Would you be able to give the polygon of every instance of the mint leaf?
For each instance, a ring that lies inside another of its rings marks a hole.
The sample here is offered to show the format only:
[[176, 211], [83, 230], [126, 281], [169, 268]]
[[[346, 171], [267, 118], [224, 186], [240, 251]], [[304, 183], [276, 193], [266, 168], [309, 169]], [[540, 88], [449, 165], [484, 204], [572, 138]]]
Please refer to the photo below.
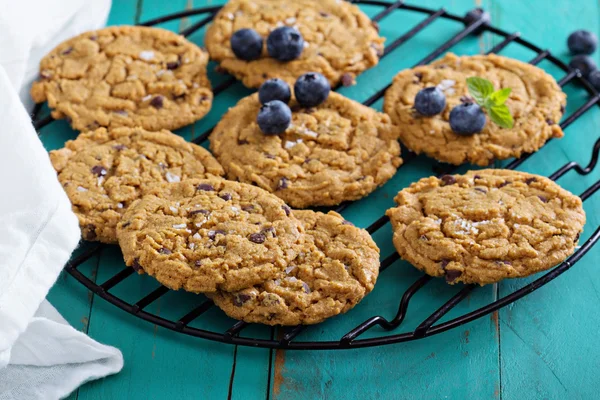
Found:
[[489, 80], [478, 77], [469, 77], [466, 81], [469, 92], [471, 95], [480, 106], [485, 106], [486, 99], [494, 92], [494, 88], [492, 83]]
[[503, 105], [508, 99], [513, 89], [509, 88], [504, 88], [491, 93], [488, 97], [488, 101], [493, 104], [490, 105]]
[[494, 105], [488, 108], [486, 107], [491, 120], [496, 124], [503, 128], [511, 129], [514, 125], [514, 121], [509, 109], [504, 103], [500, 105]]

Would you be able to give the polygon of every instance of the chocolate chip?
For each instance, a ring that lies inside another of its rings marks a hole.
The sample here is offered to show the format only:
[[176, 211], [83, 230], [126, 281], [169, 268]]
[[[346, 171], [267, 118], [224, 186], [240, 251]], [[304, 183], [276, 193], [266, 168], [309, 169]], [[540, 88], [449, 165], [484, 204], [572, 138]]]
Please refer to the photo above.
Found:
[[208, 236], [210, 240], [215, 240], [215, 238], [217, 234], [226, 235], [226, 232], [222, 230], [212, 230], [208, 231]]
[[345, 220], [341, 223], [344, 225], [356, 226], [353, 223], [347, 220]]
[[211, 211], [203, 209], [199, 209], [197, 210], [193, 210], [188, 213], [188, 216], [191, 216], [199, 214], [207, 215], [211, 213], [209, 212]]
[[284, 211], [287, 217], [288, 216], [291, 214], [291, 209], [286, 205], [282, 205], [284, 206], [281, 206]]
[[263, 79], [267, 79], [268, 78], [268, 74], [267, 73], [263, 73], [262, 76]]
[[115, 146], [114, 144], [113, 149], [115, 149], [119, 151], [127, 149], [128, 148], [124, 145], [120, 144], [116, 145]]
[[131, 225], [131, 222], [128, 221], [128, 222], [123, 223], [121, 227], [124, 228], [125, 228]]
[[244, 145], [250, 143], [247, 140], [243, 139], [238, 139], [238, 142], [237, 140], [238, 145]]
[[105, 176], [107, 172], [105, 168], [99, 165], [97, 165], [91, 168], [91, 172], [99, 177], [104, 176]]
[[449, 263], [449, 261], [445, 259], [444, 259], [440, 261], [440, 267], [445, 270], [445, 268]]
[[166, 63], [166, 68], [169, 70], [173, 70], [178, 68], [181, 64], [181, 60], [179, 57], [178, 60], [173, 62], [170, 62]]
[[560, 110], [560, 111], [563, 115], [565, 111], [565, 105], [561, 105]]
[[261, 233], [265, 234], [265, 236], [269, 233], [273, 234], [272, 235], [272, 237], [276, 237], [276, 232], [274, 227], [269, 227], [261, 230]]
[[251, 299], [251, 296], [246, 294], [240, 293], [238, 293], [234, 295], [234, 305], [239, 307]]
[[451, 185], [457, 182], [456, 181], [455, 177], [451, 175], [444, 175], [440, 178], [443, 183], [443, 186], [450, 185]]
[[94, 130], [100, 127], [99, 123], [96, 121], [95, 121], [87, 125], [86, 126], [87, 130]]
[[323, 11], [321, 11], [320, 10], [319, 15], [325, 18], [329, 17], [330, 15], [330, 14]]
[[421, 235], [419, 239], [424, 241], [428, 241], [428, 239], [425, 235]]
[[380, 27], [378, 23], [376, 21], [372, 21], [371, 23], [374, 29], [378, 32], [380, 31]]
[[90, 40], [95, 41], [96, 41], [98, 37], [96, 36], [98, 35], [93, 35], [89, 37]]
[[167, 255], [172, 254], [172, 251], [170, 249], [163, 247], [158, 250], [159, 255], [160, 254], [164, 254]]
[[265, 157], [269, 159], [274, 159], [277, 158], [273, 155], [266, 153], [265, 152]]
[[451, 283], [453, 282], [462, 275], [462, 271], [456, 270], [446, 270], [445, 276], [446, 282]]
[[414, 75], [417, 79], [418, 81], [422, 81], [421, 80], [423, 76], [424, 75], [420, 72], [416, 72]]
[[496, 264], [500, 265], [501, 264], [508, 265], [512, 265], [512, 263], [508, 261], [501, 260], [497, 260], [499, 261], [496, 261]]
[[511, 181], [506, 181], [502, 182], [499, 186], [499, 188], [501, 188], [508, 185], [512, 183]]
[[208, 191], [213, 191], [215, 190], [213, 186], [209, 184], [204, 183], [197, 185], [197, 190]]
[[153, 97], [150, 102], [150, 105], [158, 109], [162, 108], [164, 103], [164, 99], [163, 96], [158, 95], [158, 96]]
[[196, 260], [194, 263], [194, 264], [196, 267], [200, 267], [202, 264], [203, 263], [199, 260]]
[[530, 185], [532, 183], [537, 181], [538, 180], [534, 177], [530, 177], [532, 178], [527, 178], [524, 182], [528, 185]]
[[467, 95], [463, 96], [461, 96], [460, 99], [461, 102], [464, 103], [470, 104], [475, 102], [473, 98]]
[[202, 103], [210, 99], [209, 98], [209, 97], [205, 95], [201, 95], [199, 99], [199, 103]]
[[477, 188], [474, 188], [474, 190], [484, 193], [488, 193], [487, 192], [484, 188], [475, 187]]
[[354, 84], [354, 79], [352, 75], [348, 73], [344, 73], [341, 78], [342, 84], [343, 86], [348, 87]]
[[228, 193], [223, 193], [219, 195], [220, 198], [226, 201], [228, 201], [232, 199], [232, 195]]
[[578, 242], [578, 241], [580, 238], [580, 233], [581, 232], [577, 233], [576, 238], [575, 236], [574, 242]]
[[548, 201], [546, 197], [541, 195], [536, 196], [542, 201], [542, 202], [547, 203], [547, 201]]
[[61, 54], [63, 55], [67, 55], [71, 53], [73, 50], [73, 48], [71, 47], [66, 48], [68, 49], [63, 50]]
[[139, 258], [136, 258], [133, 260], [132, 267], [136, 272], [143, 272], [143, 268], [139, 263]]
[[84, 227], [82, 231], [82, 235], [85, 240], [91, 241], [97, 239], [96, 228], [93, 224], [89, 224]]
[[278, 184], [277, 190], [278, 189], [284, 189], [288, 188], [288, 186], [289, 180], [287, 178], [283, 177], [284, 178], [281, 178]]
[[261, 233], [254, 233], [249, 236], [249, 240], [252, 242], [259, 244], [263, 244], [266, 239], [266, 238], [265, 234]]
[[242, 205], [241, 208], [243, 211], [249, 212], [254, 210], [254, 206], [252, 205]]
[[546, 121], [548, 125], [554, 125], [555, 123], [552, 119], [548, 118], [547, 117]]
[[481, 176], [479, 175], [475, 175], [473, 179], [475, 180], [476, 179], [481, 179]]
[[304, 162], [302, 163], [310, 163], [308, 162], [312, 161], [312, 158], [305, 158]]

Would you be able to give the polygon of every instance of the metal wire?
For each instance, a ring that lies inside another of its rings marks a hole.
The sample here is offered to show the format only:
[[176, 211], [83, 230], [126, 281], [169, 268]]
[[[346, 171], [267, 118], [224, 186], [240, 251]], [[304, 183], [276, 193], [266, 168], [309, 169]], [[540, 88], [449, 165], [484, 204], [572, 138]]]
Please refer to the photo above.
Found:
[[[286, 328], [280, 340], [246, 337], [240, 336], [241, 332], [251, 324], [239, 321], [224, 332], [217, 332], [190, 327], [190, 323], [199, 318], [215, 305], [211, 300], [204, 301], [177, 320], [171, 321], [143, 310], [170, 290], [162, 285], [134, 303], [127, 302], [111, 293], [111, 289], [135, 273], [132, 268], [124, 268], [101, 284], [97, 284], [77, 269], [81, 264], [102, 250], [106, 245], [99, 244], [93, 245], [66, 265], [65, 269], [92, 292], [122, 309], [154, 324], [189, 335], [221, 342], [257, 347], [293, 349], [341, 349], [374, 346], [410, 341], [437, 334], [469, 322], [495, 311], [523, 297], [546, 284], [570, 268], [584, 256], [600, 238], [600, 226], [583, 245], [568, 259], [536, 280], [508, 295], [476, 310], [442, 323], [436, 323], [477, 288], [472, 285], [460, 286], [456, 294], [420, 323], [415, 330], [398, 334], [382, 335], [367, 339], [358, 338], [377, 325], [386, 332], [397, 329], [406, 317], [411, 298], [420, 290], [433, 280], [430, 276], [422, 275], [402, 294], [396, 315], [390, 320], [377, 316], [373, 316], [349, 331], [336, 341], [320, 341], [306, 342], [294, 341], [300, 334], [311, 327], [299, 326]], [[590, 95], [589, 100], [559, 124], [565, 129], [600, 101], [600, 96], [587, 80], [583, 79], [578, 71], [572, 70], [548, 51], [544, 50], [521, 38], [519, 33], [509, 33], [479, 21], [467, 26], [463, 17], [450, 14], [443, 9], [435, 10], [405, 4], [401, 1], [394, 2], [367, 0], [358, 0], [353, 3], [384, 7], [372, 20], [379, 21], [400, 10], [407, 10], [428, 14], [427, 18], [385, 47], [383, 58], [440, 18], [461, 22], [465, 27], [415, 65], [428, 64], [467, 36], [481, 30], [490, 32], [505, 38], [487, 53], [498, 53], [513, 42], [534, 51], [537, 55], [529, 62], [535, 65], [546, 59], [567, 73], [558, 83], [561, 87], [574, 81], [580, 83]], [[188, 37], [213, 19], [221, 6], [215, 6], [185, 11], [152, 20], [140, 25], [150, 26], [189, 16], [209, 14], [180, 33]], [[600, 150], [600, 138], [594, 145], [589, 163], [584, 167], [575, 162], [568, 162], [549, 177], [555, 180], [574, 170], [578, 175], [587, 175], [597, 166]], [[34, 115], [36, 129], [40, 129], [53, 121], [50, 115], [37, 120], [40, 107], [36, 107]], [[237, 81], [231, 76], [214, 89], [215, 97], [233, 85]], [[367, 230], [371, 235], [386, 224], [389, 219], [384, 215], [370, 225]], [[382, 260], [380, 269], [381, 273], [400, 258], [394, 253]], [[369, 106], [381, 99], [389, 85], [378, 91], [363, 103]], [[600, 189], [600, 180], [583, 192], [580, 196], [584, 201]], [[515, 169], [532, 155], [526, 154], [509, 164], [506, 168]], [[404, 166], [416, 157], [414, 153], [403, 151]], [[199, 143], [206, 140], [212, 131], [213, 126], [193, 141]], [[351, 203], [347, 202], [335, 209], [340, 212]], [[454, 168], [443, 172], [451, 173]]]

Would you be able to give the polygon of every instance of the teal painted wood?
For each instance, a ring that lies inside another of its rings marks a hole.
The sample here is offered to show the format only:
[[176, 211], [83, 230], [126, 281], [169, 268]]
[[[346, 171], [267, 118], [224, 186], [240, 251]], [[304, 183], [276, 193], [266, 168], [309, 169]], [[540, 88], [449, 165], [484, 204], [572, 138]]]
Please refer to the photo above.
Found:
[[[564, 398], [591, 398], [595, 390], [595, 367], [600, 351], [592, 345], [598, 333], [600, 313], [597, 309], [599, 279], [593, 268], [600, 249], [595, 249], [582, 262], [554, 282], [499, 313], [438, 336], [406, 344], [341, 352], [289, 352], [231, 346], [186, 337], [134, 318], [102, 300], [93, 298], [69, 276], [61, 277], [48, 297], [74, 326], [88, 332], [93, 338], [121, 348], [127, 365], [119, 375], [84, 386], [79, 392], [80, 399], [107, 399], [220, 398], [250, 399], [275, 398], [499, 398], [507, 399]], [[560, 54], [565, 52], [565, 35], [579, 26], [597, 31], [598, 8], [591, 0], [570, 4], [564, 1], [552, 8], [542, 1], [485, 0], [483, 5], [491, 11], [494, 25], [522, 31], [525, 37]], [[399, 295], [420, 275], [405, 262], [397, 262], [382, 274], [374, 292], [352, 312], [305, 331], [298, 340], [334, 340], [377, 310], [386, 318], [395, 314]], [[462, 27], [455, 22], [441, 21], [430, 27], [381, 62], [377, 68], [359, 76], [358, 85], [341, 91], [360, 102], [388, 83], [398, 70], [412, 65]], [[587, 163], [591, 146], [598, 136], [594, 130], [600, 116], [597, 112], [589, 114], [568, 129], [566, 138], [549, 143], [544, 150], [523, 165], [520, 169], [549, 175], [569, 159]], [[420, 177], [430, 175], [434, 163], [421, 156], [403, 168], [391, 182], [367, 198], [350, 206], [343, 214], [361, 226], [367, 226], [392, 204], [396, 192]], [[223, 1], [181, 0], [162, 2], [157, 0], [115, 1], [108, 24], [121, 24], [148, 20], [186, 7], [219, 4]], [[414, 298], [402, 330], [411, 329], [458, 290], [435, 280]], [[213, 125], [231, 103], [250, 92], [238, 83], [218, 97], [210, 114], [199, 122], [176, 132], [189, 140]], [[149, 310], [167, 318], [177, 318], [204, 299], [200, 296], [169, 293], [150, 306]], [[478, 289], [445, 320], [492, 301], [522, 285], [518, 282], [507, 282]], [[421, 14], [400, 12], [382, 23], [382, 34], [392, 41], [423, 18]], [[87, 262], [83, 268], [96, 269], [100, 282], [122, 267], [119, 251], [113, 248]], [[158, 285], [149, 277], [135, 277], [115, 287], [115, 292], [126, 299], [138, 299]], [[43, 139], [48, 149], [57, 148], [76, 134], [62, 121], [45, 128]], [[487, 34], [480, 38], [468, 38], [452, 50], [472, 55], [490, 48], [499, 39]], [[213, 309], [192, 326], [224, 330], [234, 322]], [[584, 178], [569, 173], [560, 183], [577, 193], [600, 177], [599, 171]], [[392, 253], [389, 225], [374, 235], [384, 257]], [[475, 6], [476, 0], [455, 0], [442, 3], [450, 12], [461, 14]], [[580, 89], [569, 86], [569, 113], [586, 100]], [[590, 227], [597, 224], [598, 196], [585, 203]], [[526, 61], [534, 55], [512, 45], [503, 53]], [[160, 25], [178, 31], [196, 21], [197, 17]], [[255, 334], [264, 337], [281, 334], [268, 328], [256, 328]], [[225, 79], [211, 70], [209, 74], [214, 86]], [[427, 0], [417, 4], [436, 8], [443, 2]], [[190, 38], [201, 46], [203, 30]], [[371, 16], [377, 12], [377, 7], [364, 7]], [[376, 328], [364, 337], [379, 333]]]

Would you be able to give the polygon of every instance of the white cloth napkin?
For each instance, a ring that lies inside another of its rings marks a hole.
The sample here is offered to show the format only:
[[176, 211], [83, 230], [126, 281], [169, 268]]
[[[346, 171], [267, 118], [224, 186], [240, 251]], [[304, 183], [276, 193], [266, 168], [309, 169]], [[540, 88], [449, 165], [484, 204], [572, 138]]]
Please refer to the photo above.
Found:
[[99, 344], [70, 326], [44, 298], [77, 244], [80, 234], [76, 217], [72, 212], [69, 201], [56, 178], [47, 153], [38, 138], [23, 103], [30, 104], [28, 92], [31, 81], [36, 77], [40, 58], [58, 43], [81, 32], [104, 26], [110, 7], [110, 0], [0, 0], [0, 269], [0, 400], [56, 399], [65, 397], [84, 382], [118, 372], [123, 366], [123, 357], [117, 349]]

